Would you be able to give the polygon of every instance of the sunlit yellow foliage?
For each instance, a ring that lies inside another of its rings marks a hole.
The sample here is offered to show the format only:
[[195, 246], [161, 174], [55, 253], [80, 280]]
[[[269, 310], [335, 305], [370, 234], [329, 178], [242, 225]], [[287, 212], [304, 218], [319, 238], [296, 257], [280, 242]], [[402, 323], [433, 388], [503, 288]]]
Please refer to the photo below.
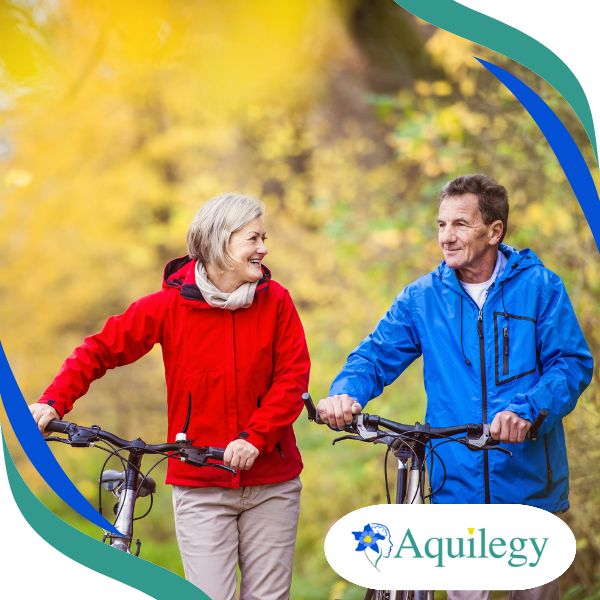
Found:
[[462, 38], [458, 38], [452, 34], [441, 29], [437, 29], [427, 42], [426, 47], [428, 51], [436, 62], [438, 62], [444, 69], [448, 73], [458, 74], [460, 71], [465, 72], [472, 70], [472, 57], [475, 53], [476, 45], [469, 41]]
[[[592, 349], [600, 348], [598, 305], [600, 274], [596, 247], [564, 174], [533, 120], [472, 56], [492, 57], [485, 50], [445, 32], [419, 27], [422, 55], [434, 64], [385, 94], [371, 90], [366, 76], [372, 66], [348, 24], [356, 0], [226, 2], [66, 0], [48, 3], [0, 3], [2, 65], [0, 72], [0, 231], [2, 241], [0, 323], [3, 344], [27, 400], [35, 401], [72, 348], [135, 299], [160, 287], [163, 263], [186, 252], [185, 233], [194, 212], [210, 196], [233, 189], [256, 194], [265, 201], [269, 251], [267, 262], [277, 280], [290, 289], [304, 323], [313, 361], [311, 389], [320, 398], [348, 353], [372, 327], [404, 285], [434, 268], [440, 259], [435, 226], [438, 193], [444, 182], [460, 173], [486, 171], [507, 186], [512, 200], [508, 244], [533, 247], [547, 266], [563, 276]], [[362, 597], [357, 587], [340, 582], [324, 560], [322, 545], [326, 529], [342, 514], [367, 503], [384, 502], [378, 447], [330, 448], [330, 434], [300, 420], [296, 430], [305, 461], [304, 494], [292, 595], [295, 600]], [[136, 364], [108, 373], [76, 406], [71, 417], [84, 423], [96, 422], [120, 434], [158, 441], [165, 435], [164, 383], [160, 352], [155, 350]], [[567, 423], [571, 430], [573, 510], [568, 515], [583, 548], [565, 586], [589, 585], [600, 555], [599, 478], [593, 467], [597, 452], [586, 445], [600, 426], [600, 403], [597, 378]], [[422, 363], [418, 360], [371, 410], [407, 421], [423, 417]], [[181, 573], [176, 552], [160, 552], [160, 547], [175, 548], [168, 490], [161, 488], [156, 510], [141, 529], [149, 558]], [[62, 448], [56, 452], [72, 477], [93, 499], [98, 458]], [[580, 127], [564, 104], [542, 81], [494, 56], [545, 95], [593, 160]], [[26, 463], [20, 466], [29, 481], [36, 481]], [[51, 505], [70, 520], [63, 507]], [[45, 485], [32, 484], [42, 495]]]

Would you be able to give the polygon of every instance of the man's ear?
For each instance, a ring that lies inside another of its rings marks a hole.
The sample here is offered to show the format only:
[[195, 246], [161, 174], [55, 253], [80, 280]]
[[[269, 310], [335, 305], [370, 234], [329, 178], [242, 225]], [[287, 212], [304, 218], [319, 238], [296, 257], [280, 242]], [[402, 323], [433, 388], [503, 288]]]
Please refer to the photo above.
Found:
[[488, 239], [489, 245], [495, 245], [499, 244], [501, 239], [504, 232], [504, 226], [501, 220], [497, 220], [489, 225], [488, 234]]

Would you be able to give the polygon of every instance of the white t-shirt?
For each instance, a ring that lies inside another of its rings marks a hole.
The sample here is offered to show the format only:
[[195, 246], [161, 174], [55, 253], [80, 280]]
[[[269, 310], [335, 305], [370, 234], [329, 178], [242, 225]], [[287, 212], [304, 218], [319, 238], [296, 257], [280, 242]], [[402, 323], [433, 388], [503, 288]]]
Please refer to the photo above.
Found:
[[494, 270], [491, 276], [487, 281], [479, 283], [469, 283], [461, 282], [461, 284], [467, 293], [475, 302], [480, 309], [482, 308], [486, 298], [488, 290], [492, 284], [504, 271], [507, 262], [507, 258], [502, 252], [498, 251], [497, 258]]

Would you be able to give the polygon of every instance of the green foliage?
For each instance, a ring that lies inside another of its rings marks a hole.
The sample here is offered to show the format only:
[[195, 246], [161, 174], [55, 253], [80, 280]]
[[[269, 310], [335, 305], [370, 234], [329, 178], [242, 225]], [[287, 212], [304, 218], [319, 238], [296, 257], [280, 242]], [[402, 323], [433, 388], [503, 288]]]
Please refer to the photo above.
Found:
[[[411, 26], [411, 34], [397, 37], [382, 5], [377, 12], [386, 22], [386, 44], [396, 38], [390, 57], [374, 39], [377, 23], [356, 21], [365, 3], [266, 2], [262, 8], [239, 1], [229, 12], [215, 3], [203, 13], [199, 3], [144, 3], [143, 15], [133, 3], [74, 3], [48, 5], [45, 15], [17, 29], [15, 52], [30, 40], [23, 69], [9, 68], [0, 73], [8, 91], [0, 132], [2, 144], [0, 218], [3, 254], [0, 282], [2, 341], [27, 399], [35, 401], [74, 345], [133, 300], [159, 287], [164, 261], [185, 253], [185, 232], [198, 205], [216, 193], [235, 188], [259, 195], [266, 203], [270, 266], [276, 279], [290, 289], [304, 323], [313, 361], [311, 392], [321, 398], [349, 351], [367, 334], [404, 285], [433, 268], [440, 259], [435, 230], [437, 194], [445, 181], [464, 172], [488, 172], [507, 187], [512, 198], [508, 244], [533, 247], [545, 264], [564, 278], [588, 341], [596, 355], [600, 344], [597, 307], [600, 282], [597, 248], [563, 173], [540, 131], [518, 103], [471, 57], [480, 56], [509, 68], [542, 94], [567, 125], [592, 165], [593, 156], [575, 116], [546, 84], [512, 63], [441, 31], [435, 31], [403, 15], [397, 32]], [[385, 501], [380, 451], [360, 445], [330, 448], [331, 433], [299, 420], [296, 430], [306, 467], [294, 576], [293, 599], [360, 598], [360, 589], [339, 580], [324, 560], [322, 543], [329, 526], [341, 515], [359, 506]], [[566, 517], [578, 537], [578, 559], [562, 580], [570, 598], [591, 598], [600, 588], [594, 576], [600, 563], [600, 477], [594, 467], [600, 452], [589, 447], [600, 425], [598, 375], [567, 423], [572, 471], [572, 509]], [[96, 384], [68, 417], [83, 424], [97, 423], [125, 437], [163, 440], [166, 416], [161, 355], [157, 349], [138, 363], [112, 372]], [[182, 573], [173, 532], [169, 490], [160, 487], [154, 510], [137, 528], [145, 558]], [[425, 399], [419, 360], [376, 403], [374, 410], [408, 422], [423, 418]], [[91, 500], [96, 496], [94, 479], [104, 456], [60, 447], [56, 451], [67, 472]], [[23, 462], [20, 466], [40, 496], [62, 517], [93, 535], [98, 535], [52, 498]], [[4, 3], [6, 15], [22, 19], [10, 3]], [[254, 43], [281, 29], [264, 47]], [[248, 33], [249, 10], [258, 29]]]

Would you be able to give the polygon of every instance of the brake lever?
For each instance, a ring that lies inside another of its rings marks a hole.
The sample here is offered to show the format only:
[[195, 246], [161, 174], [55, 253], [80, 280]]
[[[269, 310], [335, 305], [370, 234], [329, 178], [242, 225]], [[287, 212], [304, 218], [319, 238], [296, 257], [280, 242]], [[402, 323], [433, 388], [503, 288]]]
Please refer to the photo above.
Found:
[[236, 470], [230, 467], [220, 464], [206, 462], [203, 466], [207, 467], [211, 467], [220, 469], [225, 470], [233, 474], [236, 474]]
[[[513, 457], [512, 452], [505, 448], [499, 445], [499, 443], [497, 440], [489, 439], [482, 444], [476, 444], [471, 441], [467, 438], [463, 438], [459, 440], [456, 440], [465, 445], [466, 445], [469, 450], [474, 451], [488, 450], [490, 451], [497, 450], [508, 455], [508, 456]], [[475, 441], [478, 441], [482, 438], [479, 438]]]
[[340, 442], [346, 440], [353, 440], [362, 442], [366, 442], [369, 441], [357, 435], [347, 435], [340, 437], [336, 438], [332, 441], [332, 445], [334, 445], [338, 442]]
[[70, 444], [69, 440], [58, 436], [49, 436], [45, 438], [46, 443], [47, 442], [59, 442], [64, 443], [70, 445]]
[[506, 454], [511, 457], [513, 456], [512, 452], [505, 448], [499, 445], [495, 445], [490, 447], [487, 447], [483, 448], [491, 451], [494, 450], [500, 451]]

